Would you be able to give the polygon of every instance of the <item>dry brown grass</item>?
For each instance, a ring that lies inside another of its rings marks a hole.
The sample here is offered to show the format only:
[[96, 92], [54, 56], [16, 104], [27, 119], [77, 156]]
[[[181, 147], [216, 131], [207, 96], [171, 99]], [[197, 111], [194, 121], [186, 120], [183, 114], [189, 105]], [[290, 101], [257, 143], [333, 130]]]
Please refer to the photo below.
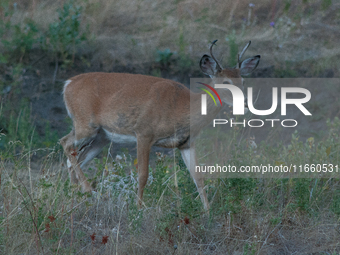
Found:
[[[222, 202], [230, 193], [222, 193], [219, 198], [215, 197], [213, 203], [216, 209], [209, 217], [203, 213], [200, 205], [194, 207], [190, 214], [185, 214], [179, 206], [185, 198], [195, 200], [196, 189], [181, 191], [180, 199], [174, 191], [172, 172], [168, 174], [170, 184], [161, 186], [156, 197], [150, 184], [145, 196], [146, 206], [141, 212], [137, 210], [134, 201], [135, 185], [118, 195], [108, 192], [88, 198], [78, 193], [78, 187], [71, 187], [68, 196], [65, 191], [68, 177], [62, 154], [56, 150], [42, 162], [30, 163], [30, 153], [23, 156], [6, 155], [0, 159], [0, 254], [42, 254], [42, 246], [45, 254], [270, 254], [340, 254], [339, 216], [330, 209], [339, 192], [339, 180], [320, 180], [318, 200], [310, 199], [310, 209], [306, 211], [296, 208], [297, 198], [292, 195], [293, 184], [284, 185], [278, 180], [259, 181], [259, 186], [254, 189], [253, 193], [241, 201], [238, 214], [228, 211]], [[307, 70], [309, 76], [322, 76], [325, 69], [334, 69], [334, 76], [339, 76], [339, 13], [340, 3], [334, 1], [330, 7], [322, 9], [323, 0], [292, 1], [289, 10], [285, 11], [285, 0], [266, 0], [256, 1], [248, 23], [250, 1], [242, 0], [155, 1], [89, 0], [85, 2], [80, 0], [76, 2], [84, 7], [82, 22], [84, 28], [88, 23], [93, 37], [90, 47], [82, 50], [92, 54], [91, 63], [105, 71], [114, 71], [116, 66], [144, 66], [154, 62], [157, 49], [169, 48], [179, 54], [184, 54], [197, 63], [203, 53], [208, 51], [209, 41], [219, 39], [216, 54], [225, 64], [229, 54], [228, 42], [224, 39], [235, 30], [237, 45], [242, 46], [249, 40], [253, 40], [248, 55], [262, 54], [261, 67], [274, 66], [285, 70], [297, 67]], [[12, 18], [13, 23], [20, 23], [30, 17], [43, 29], [47, 29], [48, 25], [57, 19], [56, 9], [61, 7], [67, 0], [17, 0], [10, 0], [10, 6], [17, 2], [17, 8]], [[101, 168], [93, 164], [91, 168], [100, 169], [112, 166], [103, 164]], [[125, 167], [129, 172], [134, 166], [130, 161]], [[188, 176], [185, 185], [194, 185]], [[214, 180], [211, 185], [220, 188]], [[37, 223], [38, 235], [33, 222]], [[275, 28], [269, 25], [274, 20]], [[236, 204], [236, 199], [229, 204]]]
[[[334, 179], [318, 180], [319, 185], [309, 203], [310, 209], [305, 211], [293, 206], [298, 202], [293, 194], [294, 184], [292, 179], [284, 186], [283, 180], [273, 179], [258, 180], [256, 188], [241, 201], [238, 214], [225, 210], [221, 198], [231, 195], [223, 192], [223, 182], [211, 181], [209, 185], [217, 187], [218, 195], [212, 200], [213, 208], [210, 215], [203, 213], [201, 204], [190, 210], [183, 209], [181, 205], [188, 196], [183, 189], [175, 192], [175, 188], [172, 165], [176, 160], [163, 158], [161, 167], [167, 165], [170, 172], [166, 177], [167, 184], [158, 186], [159, 191], [154, 189], [155, 183], [147, 185], [144, 208], [138, 212], [135, 203], [136, 181], [131, 181], [129, 186], [114, 194], [114, 190], [102, 189], [98, 185], [97, 192], [90, 197], [80, 194], [75, 186], [69, 187], [67, 172], [63, 163], [60, 159], [60, 151], [51, 150], [42, 162], [34, 164], [30, 163], [30, 153], [15, 157], [2, 158], [0, 166], [2, 173], [0, 205], [0, 251], [8, 255], [23, 254], [210, 254], [338, 254], [340, 247], [339, 216], [330, 210], [334, 197], [339, 191], [339, 181]], [[100, 163], [90, 165], [92, 169], [108, 168], [111, 174], [119, 174], [115, 181], [122, 177], [116, 165], [108, 164], [105, 158]], [[132, 162], [123, 159], [116, 159], [126, 172], [134, 171]], [[182, 181], [188, 185], [189, 176]], [[158, 167], [153, 167], [152, 172], [156, 171]], [[128, 179], [136, 178], [132, 174]], [[196, 192], [193, 185], [191, 192]], [[189, 193], [189, 200], [194, 198]], [[318, 183], [313, 180], [311, 184]]]
[[[281, 68], [301, 66], [296, 63], [309, 63], [301, 67], [307, 70], [309, 75], [318, 75], [317, 70], [329, 68], [335, 70], [335, 76], [338, 75], [339, 64], [338, 57], [340, 52], [337, 42], [339, 38], [339, 13], [340, 3], [333, 1], [331, 5], [325, 7], [326, 0], [291, 1], [273, 0], [263, 0], [254, 2], [255, 6], [251, 8], [250, 14], [249, 0], [229, 0], [169, 1], [161, 0], [148, 2], [137, 0], [127, 1], [91, 0], [85, 1], [77, 0], [76, 2], [84, 7], [83, 24], [89, 24], [91, 33], [95, 36], [90, 51], [94, 52], [92, 62], [103, 64], [103, 71], [113, 71], [116, 64], [127, 65], [144, 65], [155, 60], [155, 50], [168, 48], [178, 53], [182, 51], [190, 58], [197, 62], [202, 54], [208, 50], [209, 43], [214, 39], [219, 39], [216, 55], [226, 61], [229, 51], [225, 38], [235, 31], [238, 45], [242, 47], [247, 41], [252, 40], [253, 45], [249, 50], [248, 54], [262, 54], [261, 66], [266, 67], [272, 65]], [[57, 18], [56, 9], [61, 7], [67, 1], [61, 0], [55, 1], [49, 0], [19, 1], [9, 0], [10, 3], [17, 3], [17, 11], [13, 18], [17, 23], [27, 18], [31, 18], [44, 28]], [[271, 27], [269, 22], [275, 22], [275, 26]], [[334, 57], [335, 61], [329, 60]]]

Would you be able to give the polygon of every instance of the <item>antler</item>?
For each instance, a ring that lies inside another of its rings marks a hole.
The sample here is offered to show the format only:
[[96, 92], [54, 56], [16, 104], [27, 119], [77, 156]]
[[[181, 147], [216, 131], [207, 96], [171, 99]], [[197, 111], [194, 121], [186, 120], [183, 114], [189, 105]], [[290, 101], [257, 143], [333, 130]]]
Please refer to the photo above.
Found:
[[241, 64], [241, 60], [243, 55], [250, 45], [251, 43], [251, 41], [249, 41], [249, 43], [245, 46], [240, 54], [238, 54], [238, 63], [237, 68], [240, 68]]
[[211, 47], [210, 48], [210, 53], [212, 58], [213, 58], [217, 65], [219, 70], [220, 70], [224, 69], [222, 67], [217, 60], [213, 55], [212, 50], [212, 48], [218, 40], [214, 40], [212, 43]]

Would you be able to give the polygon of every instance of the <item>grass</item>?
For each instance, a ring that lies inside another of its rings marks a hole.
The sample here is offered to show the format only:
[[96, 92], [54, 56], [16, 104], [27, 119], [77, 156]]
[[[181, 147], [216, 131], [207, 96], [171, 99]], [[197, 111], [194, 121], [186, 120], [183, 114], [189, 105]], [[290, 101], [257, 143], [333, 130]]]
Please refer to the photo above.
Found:
[[[335, 59], [340, 54], [336, 43], [338, 35], [336, 32], [339, 3], [326, 0], [290, 1], [283, 2], [264, 0], [258, 1], [253, 7], [249, 7], [249, 2], [244, 0], [221, 2], [217, 0], [212, 2], [203, 0], [190, 4], [184, 1], [170, 1], [158, 0], [151, 6], [146, 5], [137, 0], [127, 3], [121, 0], [112, 2], [107, 0], [95, 1], [91, 0], [55, 1], [48, 2], [39, 0], [30, 2], [6, 0], [2, 6], [1, 13], [5, 24], [13, 26], [13, 30], [3, 34], [4, 40], [11, 43], [19, 59], [28, 54], [30, 50], [38, 47], [39, 40], [43, 42], [44, 49], [50, 51], [50, 56], [61, 58], [66, 66], [73, 62], [77, 53], [91, 52], [93, 63], [101, 63], [105, 71], [111, 71], [115, 64], [126, 65], [143, 65], [153, 61], [157, 51], [162, 52], [168, 49], [197, 63], [202, 54], [208, 51], [209, 43], [215, 39], [219, 39], [216, 56], [224, 63], [234, 65], [237, 49], [241, 49], [248, 41], [252, 39], [253, 45], [247, 54], [252, 55], [260, 54], [265, 61], [264, 67], [275, 65], [281, 69], [282, 63], [289, 62], [294, 63], [286, 69], [306, 69], [308, 76], [320, 75], [320, 65], [325, 69], [334, 69], [334, 76], [338, 76], [339, 62]], [[84, 43], [85, 37], [94, 39], [89, 43]], [[294, 64], [304, 62], [303, 66]], [[229, 43], [223, 40], [228, 37]], [[212, 4], [219, 8], [211, 8]], [[309, 66], [310, 62], [315, 64]]]
[[[0, 245], [0, 251], [5, 254], [78, 254], [164, 254], [168, 253], [189, 254], [227, 254], [238, 251], [242, 254], [268, 254], [279, 249], [287, 252], [336, 254], [340, 251], [338, 227], [338, 222], [340, 213], [339, 178], [273, 178], [218, 178], [206, 180], [206, 187], [212, 208], [209, 215], [204, 213], [196, 188], [177, 151], [172, 158], [157, 152], [155, 163], [150, 168], [150, 176], [145, 192], [143, 210], [137, 210], [136, 202], [137, 174], [133, 155], [122, 153], [113, 158], [107, 150], [107, 156], [96, 160], [87, 172], [97, 183], [96, 191], [90, 196], [81, 193], [78, 187], [70, 184], [60, 148], [58, 146], [48, 149], [35, 149], [25, 148], [19, 154], [13, 155], [10, 148], [1, 152]], [[298, 150], [302, 153], [316, 153], [313, 157], [325, 158], [334, 164], [339, 163], [339, 120], [329, 121], [329, 136], [318, 142], [310, 139], [304, 144], [294, 135], [289, 145], [276, 148], [269, 147], [265, 144], [258, 145], [256, 153], [251, 156], [246, 146], [236, 149], [234, 157], [241, 155], [250, 155], [242, 158], [244, 164], [256, 164], [253, 159], [266, 157], [272, 159], [297, 163], [301, 161], [301, 154], [289, 152]], [[39, 162], [32, 162], [32, 157], [39, 151], [44, 155]], [[327, 142], [333, 142], [332, 150], [327, 150]]]
[[[334, 1], [325, 0], [279, 1], [262, 0], [249, 7], [249, 1], [169, 1], [159, 0], [147, 5], [139, 0], [127, 1], [90, 0], [84, 1], [41, 1], [5, 0], [0, 3], [0, 69], [2, 73], [0, 83], [0, 254], [271, 254], [275, 253], [290, 254], [340, 254], [339, 231], [340, 199], [339, 178], [332, 176], [325, 178], [217, 178], [206, 180], [206, 188], [212, 208], [209, 214], [204, 213], [196, 188], [178, 152], [174, 152], [171, 156], [160, 153], [151, 156], [150, 176], [145, 192], [143, 210], [138, 210], [136, 206], [137, 173], [134, 155], [125, 150], [116, 157], [106, 150], [103, 157], [95, 159], [86, 172], [90, 180], [97, 183], [96, 190], [89, 196], [80, 192], [79, 187], [69, 183], [65, 159], [57, 142], [58, 135], [48, 122], [43, 123], [44, 137], [37, 129], [31, 103], [34, 99], [25, 97], [24, 85], [29, 72], [34, 73], [39, 83], [47, 77], [42, 75], [44, 66], [53, 65], [46, 87], [61, 90], [61, 86], [56, 88], [52, 83], [85, 70], [76, 60], [83, 59], [95, 70], [111, 71], [121, 66], [137, 67], [137, 72], [151, 73], [156, 76], [188, 77], [198, 72], [198, 60], [208, 49], [212, 40], [219, 39], [215, 55], [223, 63], [233, 66], [238, 52], [250, 39], [253, 43], [245, 57], [260, 54], [262, 67], [275, 66], [272, 76], [281, 78], [304, 76], [337, 77], [340, 69], [337, 26], [340, 5]], [[331, 118], [323, 134], [309, 135], [305, 141], [295, 132], [288, 144], [271, 145], [281, 133], [270, 132], [266, 141], [258, 144], [255, 151], [251, 146], [251, 138], [245, 139], [246, 135], [235, 129], [232, 134], [220, 133], [229, 143], [223, 143], [217, 139], [209, 143], [203, 140], [198, 145], [202, 157], [205, 150], [216, 150], [228, 156], [228, 162], [235, 165], [257, 165], [264, 162], [274, 164], [339, 163], [339, 136], [340, 126], [336, 103], [332, 103], [333, 109], [324, 109], [321, 102], [310, 106], [317, 113], [312, 117], [325, 119], [324, 114]], [[40, 61], [46, 54], [50, 60]]]

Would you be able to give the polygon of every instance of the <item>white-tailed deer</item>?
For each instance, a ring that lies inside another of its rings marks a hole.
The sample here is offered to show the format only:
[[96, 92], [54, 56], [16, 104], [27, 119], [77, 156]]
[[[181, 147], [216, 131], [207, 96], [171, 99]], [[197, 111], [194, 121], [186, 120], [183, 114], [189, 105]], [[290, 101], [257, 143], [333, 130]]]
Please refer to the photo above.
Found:
[[[209, 205], [202, 176], [195, 172], [196, 158], [194, 141], [195, 137], [202, 128], [211, 122], [223, 106], [213, 104], [213, 100], [207, 102], [209, 109], [209, 115], [201, 116], [201, 94], [193, 92], [183, 85], [171, 80], [143, 75], [120, 73], [101, 73], [97, 72], [78, 75], [66, 81], [64, 88], [64, 100], [69, 115], [73, 121], [73, 128], [71, 132], [60, 140], [68, 159], [67, 163], [71, 182], [80, 183], [84, 192], [88, 192], [92, 189], [81, 169], [101, 151], [103, 147], [111, 141], [121, 143], [132, 141], [137, 141], [138, 181], [138, 204], [142, 203], [143, 190], [147, 182], [149, 167], [149, 154], [151, 146], [158, 146], [168, 148], [178, 148], [181, 152], [184, 161], [197, 187], [201, 199], [205, 209], [209, 210]], [[223, 68], [212, 54], [212, 47], [217, 40], [212, 43], [210, 50], [211, 56], [205, 55], [200, 59], [200, 67], [203, 72], [211, 77], [213, 85], [215, 79], [235, 85], [243, 89], [243, 80], [240, 76], [250, 74], [257, 66], [260, 60], [260, 55], [241, 61], [242, 56], [251, 43], [249, 42], [238, 57], [238, 63], [236, 68]], [[217, 89], [222, 101], [228, 104], [232, 104], [232, 99], [230, 91], [226, 89]], [[190, 102], [195, 106], [193, 111], [190, 111]]]

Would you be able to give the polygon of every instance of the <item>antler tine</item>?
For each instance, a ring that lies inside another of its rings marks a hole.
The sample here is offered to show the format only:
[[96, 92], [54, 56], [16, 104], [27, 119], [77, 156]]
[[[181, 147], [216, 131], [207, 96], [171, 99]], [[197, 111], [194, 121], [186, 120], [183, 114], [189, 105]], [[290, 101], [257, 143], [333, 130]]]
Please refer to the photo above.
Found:
[[210, 52], [211, 56], [215, 61], [217, 65], [220, 70], [223, 69], [222, 67], [217, 60], [213, 55], [212, 49], [214, 45], [217, 45], [215, 43], [219, 40], [214, 40], [211, 45], [210, 48]]
[[238, 56], [238, 65], [240, 65], [242, 57], [246, 50], [247, 50], [251, 43], [251, 41], [249, 41], [249, 43], [244, 47], [242, 51]]

